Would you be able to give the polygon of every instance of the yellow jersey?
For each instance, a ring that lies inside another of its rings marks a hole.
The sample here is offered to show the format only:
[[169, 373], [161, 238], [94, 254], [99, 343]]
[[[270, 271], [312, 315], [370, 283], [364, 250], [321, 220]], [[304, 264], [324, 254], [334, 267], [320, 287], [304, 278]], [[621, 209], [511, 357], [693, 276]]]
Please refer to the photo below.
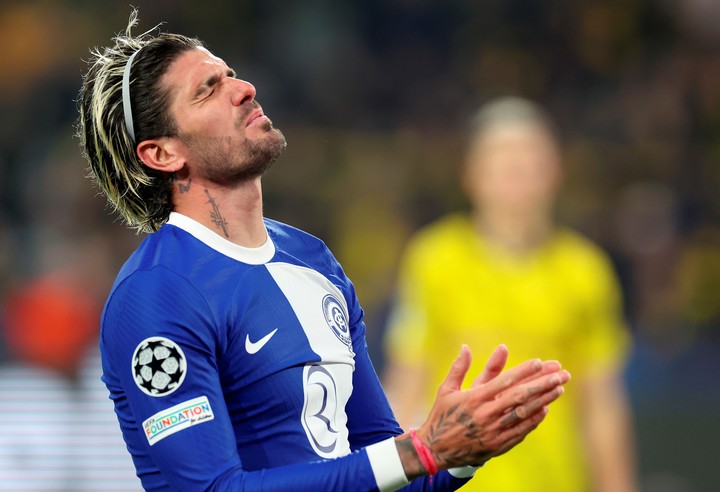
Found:
[[589, 489], [589, 475], [580, 433], [577, 396], [573, 392], [573, 385], [595, 373], [618, 370], [624, 362], [630, 340], [622, 319], [619, 287], [608, 258], [597, 246], [572, 231], [559, 229], [540, 247], [530, 254], [521, 256], [506, 253], [485, 242], [475, 230], [468, 216], [454, 215], [443, 219], [418, 233], [411, 241], [401, 266], [398, 301], [393, 313], [386, 341], [389, 357], [403, 364], [417, 364], [420, 360], [431, 370], [425, 399], [429, 405], [463, 343], [468, 344], [473, 352], [473, 362], [466, 380], [466, 386], [479, 373], [492, 350], [502, 342], [509, 347], [509, 368], [529, 358], [558, 359], [573, 376], [565, 395], [553, 405], [544, 422], [519, 445], [507, 454], [490, 461], [462, 490], [517, 492], [579, 492]]

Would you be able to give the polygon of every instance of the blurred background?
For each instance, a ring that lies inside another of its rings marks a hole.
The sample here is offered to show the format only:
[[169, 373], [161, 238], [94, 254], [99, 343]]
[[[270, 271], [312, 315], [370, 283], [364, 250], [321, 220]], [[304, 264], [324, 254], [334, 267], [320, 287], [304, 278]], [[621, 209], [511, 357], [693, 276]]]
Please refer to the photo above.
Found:
[[[469, 206], [458, 185], [467, 118], [481, 103], [497, 95], [518, 95], [542, 103], [557, 120], [564, 147], [565, 182], [557, 210], [559, 221], [590, 237], [610, 254], [622, 283], [627, 318], [634, 344], [625, 379], [635, 416], [640, 481], [644, 491], [715, 491], [720, 480], [717, 444], [720, 431], [720, 0], [484, 0], [364, 0], [242, 1], [136, 0], [143, 31], [165, 21], [164, 29], [198, 37], [258, 88], [258, 100], [288, 139], [288, 150], [266, 177], [266, 215], [306, 230], [326, 240], [355, 283], [366, 314], [371, 355], [380, 373], [384, 366], [382, 340], [388, 309], [392, 305], [398, 262], [410, 234], [439, 216]], [[99, 314], [115, 273], [142, 238], [124, 227], [89, 183], [74, 134], [75, 102], [89, 47], [106, 45], [114, 33], [124, 30], [130, 10], [125, 2], [2, 0], [0, 8], [0, 230], [0, 490], [140, 490], [99, 377], [96, 344]]]

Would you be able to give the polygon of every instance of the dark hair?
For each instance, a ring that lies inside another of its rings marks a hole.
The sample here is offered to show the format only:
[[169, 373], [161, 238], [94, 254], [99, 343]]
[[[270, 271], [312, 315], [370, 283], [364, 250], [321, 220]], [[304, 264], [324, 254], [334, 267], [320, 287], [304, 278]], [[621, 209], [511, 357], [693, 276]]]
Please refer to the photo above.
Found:
[[[120, 213], [129, 226], [145, 232], [155, 231], [166, 222], [172, 209], [171, 196], [171, 175], [145, 166], [136, 154], [136, 142], [167, 136], [176, 136], [177, 126], [169, 111], [169, 90], [162, 86], [162, 78], [172, 63], [183, 53], [204, 45], [197, 39], [170, 33], [151, 34], [157, 27], [133, 38], [131, 31], [138, 21], [138, 10], [132, 10], [126, 32], [113, 38], [114, 44], [101, 50], [97, 48], [91, 50], [91, 57], [88, 61], [89, 68], [84, 77], [78, 100], [79, 117], [77, 123], [77, 133], [83, 153], [89, 163], [89, 176], [105, 194], [113, 209]], [[130, 97], [135, 136], [135, 141], [127, 132], [122, 99], [122, 81], [125, 67], [130, 57], [137, 52], [130, 71]]]

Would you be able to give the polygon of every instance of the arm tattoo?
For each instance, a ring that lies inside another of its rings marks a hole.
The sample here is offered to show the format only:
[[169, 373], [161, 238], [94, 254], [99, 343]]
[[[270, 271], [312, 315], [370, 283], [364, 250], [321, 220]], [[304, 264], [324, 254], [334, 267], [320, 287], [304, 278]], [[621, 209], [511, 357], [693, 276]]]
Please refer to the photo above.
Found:
[[226, 238], [229, 238], [229, 235], [227, 226], [227, 222], [222, 216], [219, 209], [217, 203], [211, 195], [207, 189], [205, 189], [205, 194], [207, 195], [208, 199], [207, 203], [211, 205], [211, 209], [210, 216], [211, 220], [215, 226], [221, 228]]
[[425, 470], [419, 459], [419, 458], [410, 438], [407, 434], [396, 438], [396, 445], [398, 449], [398, 452], [404, 465], [406, 476], [410, 479], [410, 477], [416, 477], [422, 475]]

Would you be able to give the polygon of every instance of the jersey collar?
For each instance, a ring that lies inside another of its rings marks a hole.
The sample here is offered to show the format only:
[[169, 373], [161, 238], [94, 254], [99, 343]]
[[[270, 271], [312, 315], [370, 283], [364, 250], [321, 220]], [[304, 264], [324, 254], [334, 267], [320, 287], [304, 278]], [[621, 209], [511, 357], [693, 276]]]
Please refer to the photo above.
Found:
[[258, 265], [267, 263], [272, 259], [275, 254], [275, 245], [268, 234], [266, 243], [256, 248], [249, 248], [238, 245], [222, 237], [200, 223], [186, 216], [176, 212], [171, 212], [167, 224], [180, 228], [219, 253], [241, 262], [248, 264]]

